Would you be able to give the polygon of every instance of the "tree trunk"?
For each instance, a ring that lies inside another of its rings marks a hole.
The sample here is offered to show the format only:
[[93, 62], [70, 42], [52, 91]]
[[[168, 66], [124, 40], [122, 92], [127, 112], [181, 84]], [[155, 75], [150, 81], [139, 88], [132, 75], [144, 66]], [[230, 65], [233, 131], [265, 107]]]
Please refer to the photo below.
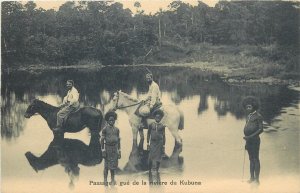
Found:
[[160, 17], [159, 19], [159, 27], [158, 25], [159, 29], [159, 47], [161, 47], [161, 28]]
[[5, 37], [3, 37], [4, 45], [5, 50], [7, 51], [7, 45], [5, 39]]

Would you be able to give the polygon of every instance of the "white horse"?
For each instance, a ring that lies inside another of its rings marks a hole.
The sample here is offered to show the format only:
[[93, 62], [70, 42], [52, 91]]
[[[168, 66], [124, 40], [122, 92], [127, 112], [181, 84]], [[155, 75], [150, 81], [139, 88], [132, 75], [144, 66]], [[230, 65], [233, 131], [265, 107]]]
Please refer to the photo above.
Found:
[[[143, 101], [140, 101], [121, 91], [117, 91], [112, 99], [109, 103], [105, 108], [109, 111], [110, 110], [116, 110], [121, 109], [125, 111], [128, 115], [129, 117], [129, 121], [132, 128], [133, 140], [133, 151], [135, 146], [136, 148], [137, 146], [137, 140], [138, 128], [140, 127], [141, 123], [141, 117], [137, 116], [135, 112], [139, 106]], [[182, 146], [182, 140], [180, 136], [179, 135], [178, 130], [180, 130], [184, 129], [184, 117], [182, 112], [174, 105], [164, 105], [163, 107], [164, 115], [163, 119], [161, 121], [162, 124], [166, 125], [166, 126], [169, 130], [175, 139], [175, 145], [174, 149]], [[148, 120], [147, 119], [148, 125], [155, 120], [152, 119]]]

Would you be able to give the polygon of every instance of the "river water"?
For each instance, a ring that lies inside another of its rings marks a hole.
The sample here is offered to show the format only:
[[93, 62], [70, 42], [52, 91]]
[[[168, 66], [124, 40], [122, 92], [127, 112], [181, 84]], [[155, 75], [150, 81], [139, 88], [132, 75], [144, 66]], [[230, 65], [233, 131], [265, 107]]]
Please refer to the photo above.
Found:
[[[224, 82], [216, 75], [210, 72], [204, 72], [194, 68], [168, 67], [154, 67], [150, 68], [154, 75], [154, 79], [160, 86], [162, 93], [162, 103], [174, 103], [183, 111], [185, 118], [184, 130], [179, 132], [183, 140], [183, 150], [180, 155], [180, 161], [161, 168], [160, 173], [161, 181], [169, 184], [157, 187], [148, 186], [148, 175], [146, 171], [122, 172], [128, 163], [132, 144], [132, 134], [127, 115], [124, 111], [119, 110], [116, 126], [120, 128], [121, 137], [122, 157], [119, 161], [119, 166], [122, 171], [116, 176], [118, 185], [113, 188], [105, 188], [101, 185], [95, 185], [90, 181], [97, 182], [103, 181], [103, 162], [99, 164], [96, 153], [99, 146], [97, 140], [90, 143], [91, 137], [87, 129], [77, 133], [65, 133], [64, 145], [59, 147], [55, 146], [52, 133], [43, 118], [37, 114], [29, 119], [24, 119], [24, 114], [31, 101], [36, 98], [53, 105], [58, 105], [66, 93], [65, 86], [65, 80], [73, 79], [80, 93], [80, 102], [84, 105], [93, 106], [100, 109], [107, 104], [115, 91], [120, 90], [140, 99], [144, 97], [148, 87], [144, 79], [145, 67], [108, 67], [98, 70], [78, 69], [57, 71], [53, 70], [37, 72], [15, 72], [8, 74], [2, 73], [1, 98], [2, 103], [1, 110], [1, 190], [6, 193], [31, 192], [130, 192], [134, 191], [153, 192], [291, 192], [300, 192], [300, 153], [299, 146], [300, 138], [299, 109], [300, 103], [299, 92], [283, 86], [260, 84], [242, 84], [230, 85]], [[261, 103], [260, 112], [264, 118], [266, 130], [261, 136], [260, 157], [261, 161], [261, 186], [250, 185], [245, 182], [249, 177], [249, 165], [247, 153], [244, 161], [244, 150], [243, 129], [245, 122], [245, 115], [241, 106], [242, 98], [249, 95], [257, 96]], [[39, 158], [39, 169], [35, 171], [25, 156], [26, 151], [38, 157], [45, 155], [44, 161]], [[174, 139], [167, 130], [166, 135], [166, 152], [169, 156], [173, 152]], [[201, 185], [181, 185], [179, 180], [201, 182]], [[120, 186], [120, 182], [128, 181], [131, 185]], [[172, 180], [178, 185], [171, 185]], [[135, 180], [139, 185], [132, 185]], [[142, 181], [147, 184], [143, 186]], [[86, 160], [82, 162], [77, 160]]]

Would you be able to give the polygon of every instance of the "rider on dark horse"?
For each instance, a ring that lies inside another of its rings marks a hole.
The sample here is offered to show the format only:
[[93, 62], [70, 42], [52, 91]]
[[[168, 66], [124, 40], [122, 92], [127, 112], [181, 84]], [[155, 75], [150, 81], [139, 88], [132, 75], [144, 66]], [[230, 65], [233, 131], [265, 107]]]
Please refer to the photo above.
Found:
[[57, 114], [57, 123], [56, 128], [53, 129], [53, 131], [58, 132], [62, 130], [62, 125], [63, 123], [72, 112], [76, 111], [79, 107], [79, 93], [75, 87], [74, 86], [74, 81], [72, 80], [67, 80], [66, 85], [68, 92], [66, 96], [64, 97], [63, 102], [59, 107], [61, 108]]
[[35, 114], [39, 114], [46, 120], [49, 127], [55, 136], [63, 137], [64, 133], [68, 132], [73, 133], [78, 132], [87, 127], [90, 131], [92, 135], [96, 135], [98, 136], [101, 130], [102, 120], [103, 118], [102, 113], [100, 110], [93, 107], [86, 106], [79, 108], [79, 101], [78, 103], [79, 96], [78, 92], [74, 86], [74, 82], [68, 79], [67, 83], [68, 93], [66, 97], [64, 97], [63, 104], [58, 107], [53, 106], [44, 102], [40, 100], [36, 99], [29, 105], [24, 115], [26, 119], [29, 118]]

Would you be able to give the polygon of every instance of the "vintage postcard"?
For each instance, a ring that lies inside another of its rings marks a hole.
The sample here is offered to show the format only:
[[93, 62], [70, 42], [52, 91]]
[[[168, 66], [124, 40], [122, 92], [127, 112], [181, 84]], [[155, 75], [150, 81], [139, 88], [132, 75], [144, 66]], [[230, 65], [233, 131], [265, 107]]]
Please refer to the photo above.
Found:
[[300, 193], [300, 188], [300, 94], [299, 35], [300, 3], [296, 1], [240, 1], [194, 0], [180, 1], [164, 0], [95, 1], [1, 1], [1, 193], [94, 193], [109, 192], [224, 193], [258, 192], [263, 193]]

